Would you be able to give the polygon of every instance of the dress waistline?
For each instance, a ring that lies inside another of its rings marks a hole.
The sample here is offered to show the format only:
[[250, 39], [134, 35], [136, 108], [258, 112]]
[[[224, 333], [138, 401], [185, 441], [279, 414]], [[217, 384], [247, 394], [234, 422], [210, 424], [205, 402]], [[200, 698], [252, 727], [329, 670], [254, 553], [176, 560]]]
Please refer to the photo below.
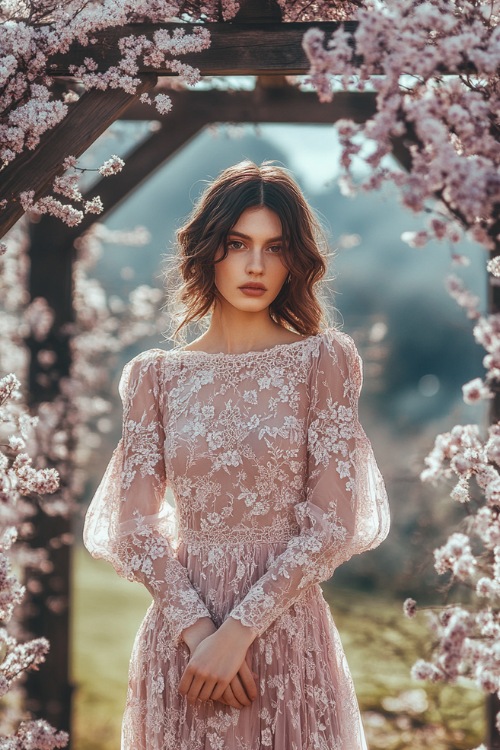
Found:
[[179, 528], [178, 533], [179, 543], [183, 543], [190, 547], [210, 548], [229, 545], [277, 543], [287, 542], [301, 531], [297, 525], [284, 520], [269, 526], [252, 528], [248, 527], [236, 527], [216, 528], [205, 530], [198, 530], [190, 528]]

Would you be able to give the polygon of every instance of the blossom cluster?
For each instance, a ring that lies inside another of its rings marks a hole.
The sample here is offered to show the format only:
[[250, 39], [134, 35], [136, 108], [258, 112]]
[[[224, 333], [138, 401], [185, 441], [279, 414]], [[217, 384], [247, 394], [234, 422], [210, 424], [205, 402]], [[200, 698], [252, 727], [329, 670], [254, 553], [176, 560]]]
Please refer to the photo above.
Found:
[[495, 396], [494, 386], [500, 379], [500, 314], [496, 313], [481, 315], [478, 309], [479, 298], [471, 293], [457, 276], [449, 275], [446, 285], [449, 293], [459, 304], [467, 310], [468, 317], [475, 320], [475, 324], [473, 328], [473, 334], [475, 341], [483, 347], [486, 353], [482, 360], [486, 372], [483, 378], [477, 377], [462, 386], [464, 401], [469, 404], [473, 404], [479, 401], [491, 399]]
[[[78, 183], [79, 176], [76, 170], [83, 172], [89, 170], [78, 168], [76, 156], [70, 155], [63, 160], [63, 165], [68, 171], [62, 175], [54, 178], [52, 186], [53, 191], [62, 195], [74, 202], [83, 203], [83, 210], [78, 209], [71, 203], [64, 203], [52, 195], [47, 195], [34, 202], [34, 190], [22, 191], [19, 196], [20, 201], [25, 211], [29, 212], [30, 217], [35, 219], [42, 214], [49, 214], [61, 220], [69, 226], [74, 226], [81, 223], [85, 214], [101, 214], [104, 208], [100, 197], [96, 196], [90, 200], [85, 200], [79, 188]], [[97, 170], [104, 177], [112, 176], [120, 172], [125, 164], [123, 160], [115, 154], [108, 159]]]
[[431, 662], [420, 658], [413, 666], [411, 672], [413, 679], [434, 682], [456, 682], [458, 678], [463, 677], [473, 680], [480, 689], [489, 693], [500, 693], [500, 616], [496, 608], [484, 608], [476, 612], [470, 612], [459, 605], [454, 605], [444, 609], [439, 615], [435, 615], [434, 629], [439, 641]]
[[35, 720], [33, 721], [23, 721], [19, 726], [16, 736], [0, 738], [2, 750], [55, 750], [55, 748], [63, 748], [67, 746], [68, 738], [67, 732], [57, 731], [53, 728], [44, 720]]
[[[201, 25], [195, 25], [189, 34], [180, 28], [171, 34], [165, 29], [157, 30], [150, 41], [144, 34], [123, 36], [118, 43], [119, 62], [115, 65], [108, 64], [101, 71], [92, 53], [99, 50], [99, 41], [95, 34], [109, 28], [142, 22], [157, 23], [174, 20], [183, 13], [185, 3], [162, 0], [153, 4], [146, 0], [131, 4], [126, 0], [106, 0], [98, 4], [82, 4], [76, 0], [54, 6], [35, 0], [13, 0], [0, 9], [0, 154], [0, 165], [7, 166], [25, 151], [36, 149], [42, 135], [59, 124], [80, 96], [74, 91], [65, 91], [58, 97], [53, 94], [53, 79], [48, 75], [51, 59], [55, 54], [66, 53], [75, 42], [90, 49], [81, 66], [70, 65], [70, 71], [76, 80], [87, 89], [121, 88], [134, 94], [141, 81], [137, 76], [140, 62], [174, 72], [184, 84], [192, 84], [199, 80], [199, 70], [181, 62], [179, 56], [204, 49], [210, 44], [209, 32]], [[84, 203], [83, 210], [52, 195], [45, 195], [35, 202], [33, 190], [28, 189], [13, 198], [34, 215], [47, 213], [72, 226], [80, 224], [86, 212], [100, 214], [103, 208], [99, 196]], [[77, 174], [57, 175], [52, 186], [53, 191], [78, 202], [83, 201], [77, 182]], [[142, 101], [156, 104], [157, 112], [164, 115], [169, 109], [169, 98], [164, 94], [159, 94], [152, 100], [148, 97]], [[99, 169], [102, 175], [115, 174], [122, 165], [117, 157], [113, 157]]]
[[78, 98], [77, 93], [58, 99], [53, 97], [52, 80], [47, 74], [52, 55], [68, 52], [74, 41], [90, 49], [81, 66], [70, 66], [70, 72], [88, 89], [121, 88], [133, 94], [141, 80], [136, 77], [139, 60], [175, 71], [185, 82], [194, 83], [200, 74], [190, 66], [180, 64], [178, 56], [206, 48], [210, 43], [209, 33], [202, 25], [194, 27], [190, 34], [181, 29], [170, 35], [167, 30], [159, 29], [150, 41], [143, 35], [121, 37], [118, 42], [120, 58], [118, 63], [99, 71], [97, 62], [92, 56], [93, 49], [97, 50], [99, 43], [95, 34], [106, 29], [141, 22], [158, 23], [174, 20], [182, 10], [182, 3], [162, 1], [152, 4], [146, 0], [131, 4], [125, 0], [106, 0], [98, 6], [82, 4], [73, 0], [55, 7], [33, 0], [26, 2], [15, 0], [3, 7], [0, 17], [1, 25], [0, 109], [4, 114], [0, 120], [0, 158], [6, 165], [25, 150], [36, 148], [42, 134], [55, 126], [66, 116], [68, 109]]
[[[426, 202], [438, 198], [448, 215], [447, 221], [434, 217], [426, 230], [404, 237], [413, 245], [420, 246], [433, 237], [457, 243], [464, 231], [488, 249], [494, 249], [499, 239], [493, 235], [500, 197], [500, 153], [498, 123], [498, 110], [500, 98], [500, 8], [498, 3], [433, 0], [417, 3], [410, 0], [394, 0], [389, 3], [363, 2], [352, 16], [359, 23], [353, 34], [340, 26], [328, 40], [320, 29], [311, 29], [304, 35], [303, 46], [311, 64], [309, 79], [323, 101], [332, 101], [338, 88], [376, 91], [376, 113], [362, 125], [343, 118], [337, 124], [343, 150], [340, 162], [344, 171], [340, 182], [346, 194], [355, 194], [357, 190], [352, 174], [353, 155], [362, 158], [371, 168], [360, 189], [368, 190], [378, 188], [384, 180], [391, 180], [400, 188], [402, 203], [416, 213], [426, 209]], [[393, 139], [401, 137], [407, 142], [411, 159], [409, 172], [391, 168], [385, 158], [393, 150]], [[374, 146], [362, 153], [359, 135], [363, 135]], [[353, 47], [363, 60], [355, 65], [353, 58]], [[443, 76], [444, 70], [454, 74]]]
[[[15, 629], [16, 635], [9, 633], [9, 625], [16, 609], [25, 597], [26, 588], [14, 571], [22, 562], [43, 564], [46, 559], [45, 550], [31, 551], [19, 544], [30, 525], [29, 520], [33, 512], [31, 498], [56, 492], [59, 487], [59, 475], [54, 469], [34, 468], [32, 458], [24, 451], [32, 430], [38, 425], [38, 418], [30, 416], [22, 402], [21, 383], [15, 374], [11, 373], [0, 379], [0, 502], [0, 697], [4, 696], [27, 671], [38, 668], [45, 660], [49, 647], [48, 641], [43, 637], [22, 641], [18, 640], [19, 628]], [[57, 732], [44, 721], [22, 721], [13, 735], [0, 737], [1, 747], [23, 750], [35, 749], [52, 750], [66, 746], [68, 739], [67, 733]]]
[[[491, 424], [483, 440], [477, 425], [457, 425], [449, 432], [437, 436], [433, 449], [425, 460], [426, 468], [420, 476], [423, 481], [451, 480], [454, 476], [458, 481], [451, 492], [452, 498], [473, 507], [468, 517], [465, 532], [453, 532], [442, 546], [434, 551], [434, 566], [438, 574], [450, 574], [452, 582], [459, 582], [471, 587], [477, 598], [477, 604], [470, 611], [461, 605], [448, 606], [438, 615], [434, 615], [434, 628], [437, 643], [431, 661], [420, 659], [413, 666], [412, 677], [422, 680], [455, 682], [458, 677], [466, 677], [474, 681], [482, 691], [500, 694], [500, 438], [500, 424]], [[417, 611], [416, 602], [409, 598], [404, 605], [404, 612], [409, 617], [414, 617]], [[471, 488], [472, 479], [480, 490], [485, 501], [474, 504]]]

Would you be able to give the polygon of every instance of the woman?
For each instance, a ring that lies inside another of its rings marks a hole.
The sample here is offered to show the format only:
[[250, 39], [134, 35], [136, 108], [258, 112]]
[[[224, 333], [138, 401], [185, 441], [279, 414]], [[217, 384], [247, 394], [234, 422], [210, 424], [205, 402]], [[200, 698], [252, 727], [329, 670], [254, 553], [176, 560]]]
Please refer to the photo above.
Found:
[[[176, 296], [184, 306], [184, 317], [175, 334], [189, 321], [209, 321], [204, 333], [188, 345], [144, 351], [125, 365], [119, 387], [123, 403], [123, 434], [85, 517], [84, 543], [93, 556], [108, 559], [122, 576], [143, 582], [154, 598], [137, 634], [130, 662], [127, 702], [122, 727], [122, 750], [361, 750], [366, 744], [353, 685], [337, 631], [320, 586], [345, 559], [378, 545], [388, 534], [389, 514], [385, 488], [369, 441], [358, 420], [357, 405], [362, 382], [361, 360], [350, 336], [325, 323], [325, 313], [316, 292], [326, 266], [318, 224], [298, 187], [282, 167], [245, 161], [222, 172], [206, 189], [187, 223], [177, 234], [182, 283]], [[175, 512], [165, 498], [167, 485], [174, 492]]]

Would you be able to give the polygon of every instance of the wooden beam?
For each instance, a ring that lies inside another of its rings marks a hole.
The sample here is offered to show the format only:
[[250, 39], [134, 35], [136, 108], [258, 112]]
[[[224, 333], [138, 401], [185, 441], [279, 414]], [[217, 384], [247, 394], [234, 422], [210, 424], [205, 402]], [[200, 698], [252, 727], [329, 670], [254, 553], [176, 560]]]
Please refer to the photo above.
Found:
[[[96, 221], [101, 221], [144, 181], [208, 124], [212, 124], [216, 112], [218, 122], [244, 123], [278, 123], [289, 122], [313, 124], [331, 124], [340, 118], [349, 117], [356, 122], [364, 122], [376, 112], [376, 94], [368, 92], [340, 92], [333, 103], [320, 103], [315, 93], [301, 92], [289, 86], [283, 88], [233, 92], [210, 91], [186, 92], [172, 92], [173, 110], [161, 118], [163, 126], [127, 156], [125, 166], [116, 181], [103, 178], [84, 194], [85, 201], [99, 195], [105, 208], [97, 219], [92, 215], [86, 215], [81, 224], [73, 228], [56, 221], [51, 223], [50, 235], [54, 245], [62, 245], [68, 254], [74, 241]], [[151, 107], [137, 102], [125, 112], [123, 120], [149, 120], [154, 112]], [[404, 154], [404, 146], [398, 142], [398, 148]]]
[[[309, 28], [324, 30], [327, 39], [341, 26], [348, 32], [352, 33], [357, 29], [358, 21], [332, 22], [270, 22], [266, 19], [258, 22], [249, 21], [243, 22], [207, 23], [202, 26], [210, 32], [211, 42], [209, 49], [182, 55], [182, 61], [199, 69], [203, 76], [282, 74], [287, 75], [308, 74], [310, 63], [302, 47], [303, 36]], [[180, 29], [189, 34], [200, 24], [173, 23], [151, 24], [146, 23], [110, 28], [93, 33], [97, 43], [85, 46], [75, 42], [67, 53], [55, 55], [48, 61], [46, 72], [50, 75], [72, 75], [69, 69], [70, 65], [83, 65], [85, 57], [95, 60], [98, 72], [104, 72], [112, 65], [118, 65], [121, 55], [118, 43], [121, 38], [131, 35], [143, 35], [151, 41], [155, 32], [161, 29], [168, 30], [171, 34]], [[160, 76], [174, 76], [178, 74], [161, 67], [146, 64], [139, 58], [138, 63], [140, 73], [153, 73]], [[439, 64], [437, 71], [443, 75], [475, 72], [475, 67], [467, 62], [450, 70]], [[362, 62], [364, 57], [355, 53], [354, 40], [352, 62], [357, 68]], [[381, 67], [374, 67], [373, 74], [385, 75], [385, 70]]]
[[[53, 245], [65, 247], [64, 253], [69, 253], [74, 240], [90, 227], [95, 221], [101, 221], [157, 169], [159, 168], [203, 128], [214, 121], [214, 113], [217, 113], [217, 121], [236, 123], [289, 122], [323, 124], [330, 124], [343, 117], [350, 117], [357, 122], [363, 122], [376, 112], [376, 93], [340, 92], [333, 103], [320, 104], [315, 93], [303, 93], [290, 86], [272, 90], [268, 89], [228, 93], [219, 91], [171, 92], [173, 110], [161, 118], [163, 125], [127, 156], [125, 165], [117, 180], [103, 178], [84, 194], [85, 201], [100, 195], [105, 209], [98, 219], [92, 215], [86, 215], [81, 224], [73, 228], [56, 221], [51, 222], [50, 233]], [[125, 112], [123, 120], [148, 120], [156, 113], [150, 106], [136, 103]], [[38, 233], [34, 230], [33, 241], [38, 242]], [[43, 216], [39, 224], [46, 224]]]
[[[271, 22], [265, 20], [260, 22], [210, 23], [202, 24], [210, 32], [211, 42], [209, 49], [180, 56], [183, 62], [198, 68], [203, 76], [277, 74], [291, 75], [308, 73], [310, 65], [302, 46], [303, 35], [311, 26], [323, 29], [328, 36], [340, 26], [340, 22], [296, 23]], [[71, 75], [69, 65], [83, 65], [84, 58], [91, 57], [97, 64], [97, 71], [102, 72], [119, 63], [121, 56], [118, 43], [121, 38], [131, 35], [143, 35], [151, 41], [155, 32], [163, 28], [171, 32], [181, 29], [190, 34], [197, 25], [178, 23], [132, 24], [121, 27], [110, 28], [91, 34], [98, 41], [93, 45], [83, 46], [77, 42], [72, 45], [67, 53], [55, 55], [50, 58], [47, 68], [48, 75]], [[145, 64], [138, 59], [139, 72], [167, 76], [178, 75], [168, 70]], [[346, 30], [355, 30], [357, 22], [347, 21], [342, 24]]]
[[44, 133], [38, 146], [32, 151], [26, 151], [0, 172], [0, 199], [7, 199], [7, 206], [0, 214], [0, 237], [7, 232], [22, 215], [24, 211], [19, 201], [19, 194], [26, 190], [35, 190], [35, 201], [45, 194], [51, 187], [54, 177], [63, 173], [62, 161], [69, 155], [80, 156], [142, 93], [151, 90], [156, 84], [157, 80], [154, 75], [144, 76], [135, 94], [130, 94], [120, 89], [114, 89], [102, 91], [92, 90], [84, 93], [78, 101], [68, 106], [68, 112], [65, 118], [54, 128]]
[[235, 91], [231, 92], [217, 91], [169, 92], [173, 105], [171, 112], [163, 116], [158, 115], [150, 106], [136, 102], [127, 109], [123, 119], [132, 120], [144, 120], [157, 119], [165, 122], [166, 128], [180, 119], [186, 124], [191, 116], [205, 123], [221, 122], [256, 123], [305, 123], [330, 124], [341, 118], [351, 118], [356, 122], [364, 122], [376, 113], [376, 92], [337, 92], [332, 103], [321, 103], [315, 92], [303, 92], [291, 86], [273, 88], [259, 87], [252, 91]]

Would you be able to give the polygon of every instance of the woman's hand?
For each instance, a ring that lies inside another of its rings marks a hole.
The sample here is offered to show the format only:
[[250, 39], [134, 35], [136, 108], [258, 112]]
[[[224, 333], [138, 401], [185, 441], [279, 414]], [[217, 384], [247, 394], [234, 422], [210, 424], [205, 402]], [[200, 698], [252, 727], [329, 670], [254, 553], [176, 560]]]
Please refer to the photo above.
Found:
[[[219, 701], [223, 703], [237, 708], [241, 708], [245, 705], [249, 705], [257, 696], [257, 688], [255, 680], [259, 676], [251, 670], [251, 651], [248, 649], [244, 660], [237, 675], [233, 679], [223, 694]], [[239, 701], [237, 696], [242, 697]], [[243, 688], [243, 694], [240, 692]]]
[[207, 636], [207, 625], [211, 626], [207, 617], [207, 624], [196, 627], [197, 623], [186, 630], [183, 636], [191, 650], [191, 658], [183, 674], [179, 684], [179, 692], [186, 695], [189, 702], [193, 703], [197, 700], [218, 700], [238, 708], [248, 705], [257, 697], [257, 689], [254, 677], [258, 677], [250, 670], [250, 654], [249, 647], [254, 638], [252, 631], [233, 618], [228, 618], [218, 630]]

